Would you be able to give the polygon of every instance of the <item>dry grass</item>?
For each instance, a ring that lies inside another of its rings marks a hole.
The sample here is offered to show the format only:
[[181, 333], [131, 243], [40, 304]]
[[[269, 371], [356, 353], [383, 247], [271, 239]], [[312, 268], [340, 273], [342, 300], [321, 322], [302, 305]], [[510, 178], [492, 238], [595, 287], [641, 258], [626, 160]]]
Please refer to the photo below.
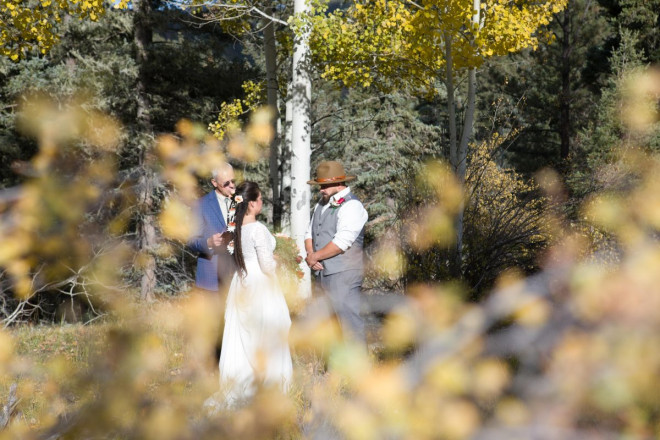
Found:
[[[7, 331], [14, 343], [13, 367], [7, 371], [0, 370], [0, 399], [4, 403], [12, 383], [18, 383], [18, 396], [21, 400], [18, 407], [18, 419], [30, 429], [39, 429], [52, 425], [57, 418], [64, 414], [71, 414], [86, 404], [92, 403], [98, 396], [97, 384], [93, 381], [80, 381], [80, 377], [94, 376], [98, 363], [107, 360], [111, 336], [121, 325], [117, 323], [106, 322], [89, 325], [75, 324], [40, 326], [18, 326]], [[195, 393], [202, 393], [217, 386], [217, 364], [211, 353], [192, 353], [190, 346], [186, 346], [186, 337], [163, 324], [152, 323], [150, 329], [159, 335], [160, 344], [166, 357], [161, 373], [150, 376], [146, 389], [149, 395], [185, 399], [196, 399]], [[326, 363], [313, 352], [293, 354], [295, 380], [289, 392], [289, 397], [295, 408], [297, 426], [303, 426], [310, 409], [310, 391], [327, 380]], [[198, 363], [199, 370], [191, 373], [189, 365]], [[290, 428], [285, 431], [291, 435], [299, 430]], [[90, 389], [81, 388], [81, 383], [91, 385]]]
[[[6, 401], [8, 390], [12, 383], [18, 383], [17, 395], [21, 400], [18, 407], [19, 415], [28, 425], [36, 427], [42, 424], [41, 415], [53, 403], [47, 391], [54, 379], [64, 390], [70, 384], [70, 380], [88, 369], [102, 351], [108, 324], [85, 325], [75, 324], [44, 326], [22, 325], [10, 329], [9, 333], [13, 340], [16, 361], [12, 363], [12, 368], [0, 376], [0, 386], [2, 401]], [[62, 408], [66, 413], [80, 402], [80, 397], [70, 394], [63, 401], [69, 408]], [[51, 372], [56, 372], [55, 377], [51, 376]], [[67, 371], [60, 371], [65, 367]]]

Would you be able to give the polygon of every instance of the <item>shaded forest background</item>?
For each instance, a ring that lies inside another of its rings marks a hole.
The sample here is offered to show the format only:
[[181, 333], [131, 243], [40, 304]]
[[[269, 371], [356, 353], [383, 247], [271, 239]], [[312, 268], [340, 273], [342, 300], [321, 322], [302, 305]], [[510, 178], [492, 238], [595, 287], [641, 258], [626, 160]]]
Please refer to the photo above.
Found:
[[[312, 112], [312, 168], [321, 160], [338, 159], [359, 177], [354, 187], [368, 209], [367, 254], [372, 265], [365, 284], [367, 290], [401, 292], [416, 282], [459, 281], [469, 299], [479, 299], [490, 289], [497, 277], [510, 268], [529, 275], [539, 270], [539, 260], [554, 238], [542, 218], [549, 212], [560, 212], [579, 228], [582, 221], [576, 208], [594, 192], [613, 184], [606, 170], [620, 141], [626, 136], [616, 115], [623, 74], [660, 61], [659, 2], [651, 1], [571, 0], [567, 8], [555, 16], [549, 28], [554, 38], [538, 48], [488, 60], [478, 70], [476, 134], [469, 155], [464, 254], [459, 272], [451, 271], [447, 249], [442, 243], [421, 249], [409, 243], [412, 226], [434, 202], [435, 194], [417, 180], [428, 160], [448, 158], [448, 117], [440, 83], [438, 97], [428, 101], [402, 91], [383, 93], [373, 89], [349, 88], [314, 77]], [[0, 59], [0, 182], [5, 199], [12, 201], [12, 190], [31, 176], [29, 161], [39, 149], [35, 140], [20, 133], [18, 105], [29, 96], [43, 93], [66, 107], [71, 99], [84, 99], [84, 106], [114, 116], [124, 128], [117, 154], [119, 177], [115, 188], [133, 187], [138, 202], [125, 207], [130, 226], [121, 238], [135, 248], [135, 264], [122, 269], [124, 284], [139, 297], [175, 296], [191, 287], [194, 260], [182, 245], [163, 237], [154, 220], [172, 191], [171, 183], [154, 178], [151, 144], [160, 133], [175, 132], [182, 120], [192, 121], [200, 131], [217, 120], [222, 104], [246, 97], [245, 82], [265, 83], [264, 36], [257, 26], [249, 32], [213, 19], [209, 11], [185, 12], [167, 3], [154, 2], [141, 10], [109, 10], [98, 22], [65, 20], [59, 25], [60, 43], [45, 55], [31, 55], [17, 62]], [[229, 156], [243, 179], [256, 180], [267, 192], [264, 219], [278, 232], [286, 229], [288, 206], [286, 124], [286, 90], [280, 87], [281, 145], [277, 171], [283, 184], [275, 196], [270, 189], [272, 167], [267, 156], [255, 162]], [[72, 302], [70, 292], [84, 289], [84, 270], [57, 283], [38, 286], [37, 293], [21, 310], [21, 320], [48, 321], [62, 317], [62, 301]], [[278, 23], [278, 79], [284, 85], [290, 75], [290, 30]], [[540, 191], [539, 182], [551, 169], [567, 187], [561, 199], [551, 199]], [[19, 303], [3, 274], [1, 295], [3, 320], [12, 315]], [[382, 262], [381, 251], [394, 241], [404, 254], [404, 261]], [[587, 231], [593, 250], [610, 248], [606, 235]], [[95, 315], [79, 303], [72, 314], [86, 321]], [[461, 112], [467, 85], [459, 83], [456, 111]], [[146, 31], [147, 46], [139, 48], [138, 31]], [[78, 146], [90, 162], [95, 156], [83, 143]], [[92, 224], [107, 213], [100, 210], [86, 219]], [[275, 12], [284, 18], [292, 12], [282, 5]], [[645, 148], [657, 149], [657, 136], [645, 143]], [[158, 253], [161, 246], [174, 246], [178, 252]], [[200, 183], [208, 182], [208, 176], [198, 175]]]
[[[353, 186], [368, 210], [365, 293], [370, 303], [384, 306], [369, 317], [368, 351], [345, 343], [333, 317], [318, 316], [291, 300], [292, 327], [289, 337], [295, 376], [287, 393], [261, 386], [253, 400], [237, 410], [209, 415], [202, 404], [218, 390], [216, 348], [221, 326], [222, 298], [192, 289], [195, 259], [182, 244], [192, 229], [188, 206], [206, 190], [213, 165], [228, 157], [242, 179], [256, 180], [265, 191], [263, 221], [277, 231], [289, 232], [292, 150], [289, 112], [293, 35], [287, 23], [294, 5], [241, 2], [238, 8], [181, 9], [186, 2], [133, 1], [126, 9], [109, 9], [95, 22], [88, 20], [102, 4], [90, 2], [41, 3], [41, 7], [91, 7], [79, 20], [70, 9], [52, 29], [61, 40], [43, 54], [21, 45], [21, 55], [0, 57], [0, 347], [0, 438], [127, 438], [146, 439], [289, 438], [550, 439], [657, 438], [660, 434], [660, 241], [660, 106], [660, 0], [571, 0], [555, 15], [538, 47], [484, 60], [476, 72], [476, 115], [464, 182], [456, 177], [451, 147], [471, 111], [471, 73], [456, 69], [454, 91], [435, 66], [431, 95], [409, 86], [424, 81], [404, 75], [350, 88], [322, 73], [346, 60], [328, 58], [312, 65], [312, 169], [320, 160], [340, 159], [358, 179]], [[289, 270], [283, 290], [290, 301], [298, 285], [293, 241], [278, 236], [278, 256]], [[387, 31], [370, 21], [377, 8], [388, 13], [396, 2], [372, 0], [363, 25], [369, 31]], [[0, 20], [0, 41], [8, 35], [23, 45], [26, 34]], [[511, 13], [545, 2], [501, 2]], [[0, 18], [9, 17], [22, 2], [0, 3]], [[425, 2], [432, 11], [450, 3], [469, 11], [471, 2]], [[276, 101], [280, 116], [273, 122], [261, 107]], [[274, 17], [270, 28], [254, 8], [244, 15], [246, 3]], [[463, 231], [462, 253], [452, 250], [457, 229]], [[350, 11], [357, 3], [332, 3], [334, 11]], [[501, 32], [522, 27], [507, 22]], [[462, 228], [455, 220], [464, 206]]]

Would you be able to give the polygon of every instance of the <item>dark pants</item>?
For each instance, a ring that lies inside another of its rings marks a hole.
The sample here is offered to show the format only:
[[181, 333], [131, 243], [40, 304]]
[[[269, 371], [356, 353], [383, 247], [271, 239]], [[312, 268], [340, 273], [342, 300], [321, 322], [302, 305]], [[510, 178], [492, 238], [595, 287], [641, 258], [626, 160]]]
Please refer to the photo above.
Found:
[[206, 291], [219, 295], [220, 306], [218, 312], [218, 318], [220, 321], [219, 332], [215, 343], [214, 354], [217, 362], [219, 362], [222, 346], [222, 339], [224, 328], [224, 316], [225, 312], [227, 295], [230, 287], [233, 276], [236, 271], [236, 266], [232, 255], [226, 252], [217, 254], [218, 262], [218, 292]]

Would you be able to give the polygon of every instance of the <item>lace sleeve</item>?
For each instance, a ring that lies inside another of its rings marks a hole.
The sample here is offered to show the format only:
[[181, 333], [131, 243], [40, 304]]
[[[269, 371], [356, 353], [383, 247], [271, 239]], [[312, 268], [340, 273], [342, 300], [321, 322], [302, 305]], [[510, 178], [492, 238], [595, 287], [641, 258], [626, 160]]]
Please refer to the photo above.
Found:
[[274, 250], [272, 242], [272, 236], [265, 226], [261, 226], [255, 235], [255, 249], [260, 267], [263, 273], [270, 275], [275, 275], [276, 271], [276, 263], [274, 259], [273, 252]]

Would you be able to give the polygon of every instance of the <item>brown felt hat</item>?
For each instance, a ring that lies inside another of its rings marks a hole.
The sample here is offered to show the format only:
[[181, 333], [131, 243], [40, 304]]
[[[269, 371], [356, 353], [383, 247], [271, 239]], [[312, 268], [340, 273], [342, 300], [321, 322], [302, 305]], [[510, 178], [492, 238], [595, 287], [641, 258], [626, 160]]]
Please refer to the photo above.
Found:
[[306, 182], [311, 185], [320, 185], [336, 183], [347, 182], [354, 180], [356, 176], [346, 174], [341, 163], [336, 161], [323, 161], [317, 166], [316, 173], [316, 179]]

